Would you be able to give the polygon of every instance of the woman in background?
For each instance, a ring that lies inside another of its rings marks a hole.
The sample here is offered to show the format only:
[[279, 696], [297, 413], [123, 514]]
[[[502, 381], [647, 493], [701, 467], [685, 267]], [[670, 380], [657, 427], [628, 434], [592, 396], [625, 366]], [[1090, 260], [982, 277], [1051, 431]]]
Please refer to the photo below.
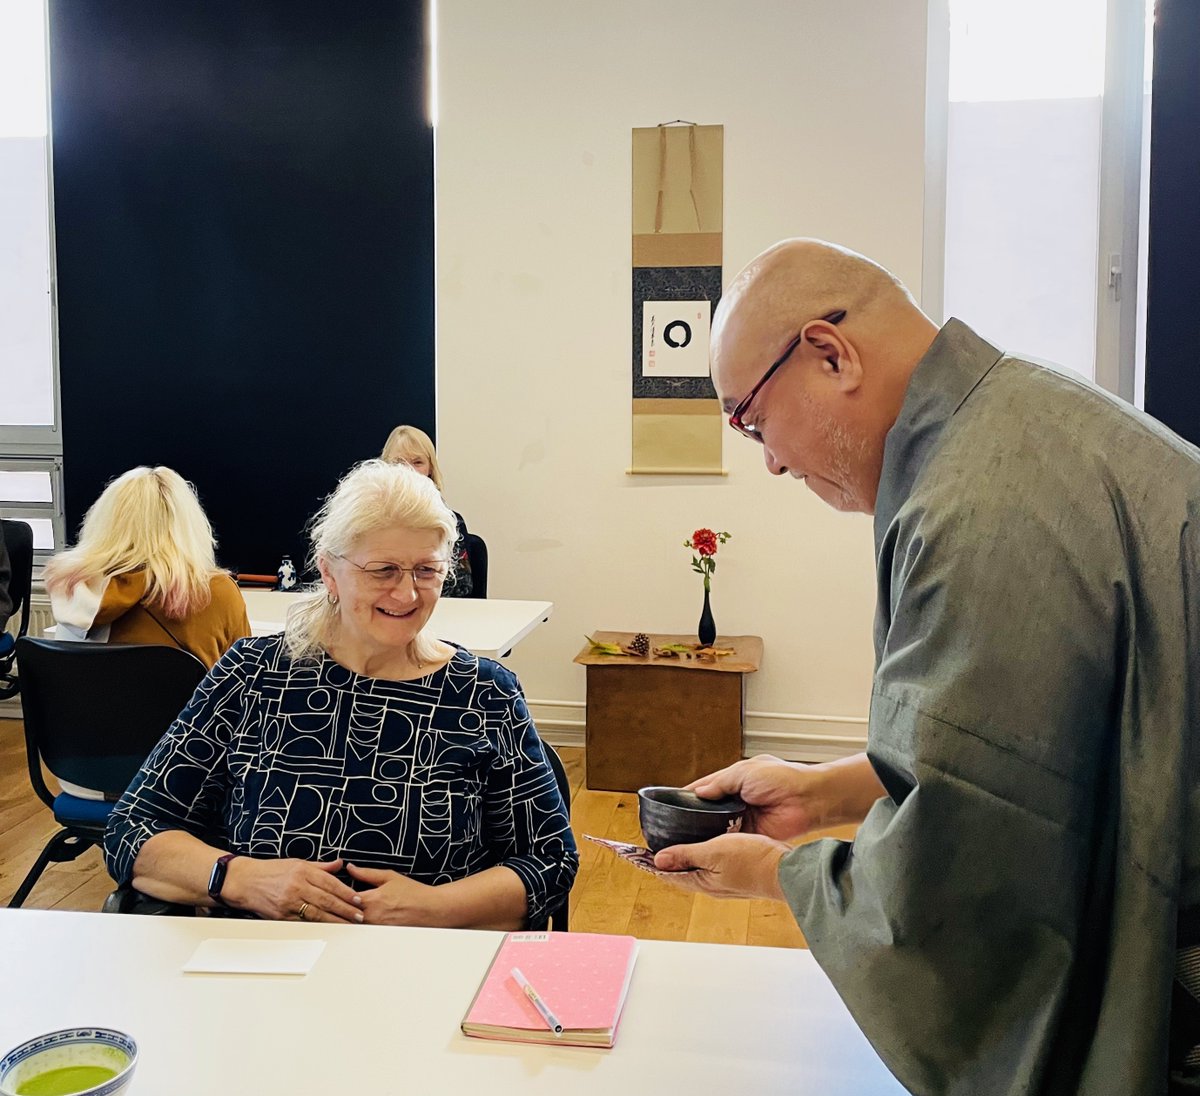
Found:
[[244, 599], [230, 575], [216, 567], [214, 533], [193, 489], [177, 472], [163, 466], [134, 468], [113, 480], [87, 512], [76, 545], [54, 556], [45, 567], [45, 582], [60, 637], [104, 642], [176, 646], [193, 654], [211, 668], [236, 640], [251, 634]]
[[[444, 486], [433, 442], [424, 431], [412, 426], [400, 424], [390, 433], [380, 458], [390, 464], [403, 463], [432, 480], [444, 497]], [[453, 511], [457, 527], [457, 537], [453, 550], [453, 567], [440, 596], [463, 598], [472, 596], [474, 588], [465, 542], [468, 531], [462, 515]]]

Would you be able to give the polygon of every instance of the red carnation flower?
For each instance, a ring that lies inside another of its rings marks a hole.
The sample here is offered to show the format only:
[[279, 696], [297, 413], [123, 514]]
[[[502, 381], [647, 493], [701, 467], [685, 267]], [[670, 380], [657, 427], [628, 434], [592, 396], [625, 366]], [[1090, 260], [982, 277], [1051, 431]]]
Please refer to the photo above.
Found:
[[718, 545], [716, 533], [710, 529], [704, 528], [695, 531], [692, 536], [692, 546], [701, 556], [712, 556], [716, 554]]
[[689, 540], [684, 542], [684, 546], [691, 549], [696, 553], [692, 559], [692, 569], [703, 576], [705, 591], [709, 590], [711, 576], [715, 571], [716, 562], [714, 558], [720, 545], [725, 543], [731, 536], [727, 531], [716, 532], [707, 528], [702, 528], [695, 531]]

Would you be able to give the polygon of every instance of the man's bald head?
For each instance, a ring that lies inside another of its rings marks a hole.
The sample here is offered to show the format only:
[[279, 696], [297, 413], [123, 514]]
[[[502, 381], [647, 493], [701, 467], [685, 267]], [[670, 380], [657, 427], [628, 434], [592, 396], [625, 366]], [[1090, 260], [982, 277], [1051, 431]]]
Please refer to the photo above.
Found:
[[714, 376], [727, 364], [722, 359], [731, 347], [758, 339], [783, 347], [807, 321], [844, 309], [858, 321], [878, 321], [880, 314], [919, 310], [908, 290], [894, 275], [872, 260], [839, 245], [815, 239], [799, 238], [781, 241], [757, 256], [739, 273], [723, 296], [715, 315], [712, 336], [712, 363]]
[[904, 285], [882, 266], [844, 247], [814, 239], [792, 239], [777, 244], [757, 257], [734, 279], [715, 313], [711, 347], [713, 380], [726, 411], [732, 411], [752, 392], [770, 366], [792, 347], [787, 359], [745, 409], [745, 422], [758, 430], [769, 469], [803, 477], [820, 496], [841, 509], [872, 509], [882, 461], [883, 440], [899, 412], [909, 377], [937, 331], [923, 314]]

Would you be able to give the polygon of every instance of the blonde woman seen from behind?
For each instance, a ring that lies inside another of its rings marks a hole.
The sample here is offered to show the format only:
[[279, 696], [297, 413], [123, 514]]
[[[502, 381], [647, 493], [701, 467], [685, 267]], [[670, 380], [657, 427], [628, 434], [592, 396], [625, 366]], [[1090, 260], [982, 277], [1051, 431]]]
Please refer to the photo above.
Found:
[[[430, 479], [444, 496], [444, 484], [434, 444], [425, 432], [414, 426], [400, 425], [393, 429], [384, 446], [380, 459], [391, 464], [406, 464], [420, 474]], [[465, 544], [468, 529], [461, 514], [451, 511], [456, 521], [456, 538], [452, 552], [454, 565], [442, 591], [442, 597], [467, 598], [473, 595], [474, 583]]]
[[106, 642], [176, 646], [191, 653], [211, 668], [235, 640], [251, 634], [244, 600], [230, 575], [216, 566], [213, 530], [192, 487], [170, 467], [140, 467], [131, 470], [112, 480], [86, 514], [76, 545], [52, 558], [45, 568], [45, 581], [60, 636]]

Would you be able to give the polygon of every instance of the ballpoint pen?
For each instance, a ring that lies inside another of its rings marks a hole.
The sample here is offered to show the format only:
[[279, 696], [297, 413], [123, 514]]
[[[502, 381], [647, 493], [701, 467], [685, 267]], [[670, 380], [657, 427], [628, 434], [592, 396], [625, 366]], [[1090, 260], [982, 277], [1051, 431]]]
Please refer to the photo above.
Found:
[[522, 991], [532, 1003], [547, 1025], [556, 1037], [561, 1037], [563, 1030], [562, 1024], [519, 969], [514, 967], [511, 971], [511, 975]]

